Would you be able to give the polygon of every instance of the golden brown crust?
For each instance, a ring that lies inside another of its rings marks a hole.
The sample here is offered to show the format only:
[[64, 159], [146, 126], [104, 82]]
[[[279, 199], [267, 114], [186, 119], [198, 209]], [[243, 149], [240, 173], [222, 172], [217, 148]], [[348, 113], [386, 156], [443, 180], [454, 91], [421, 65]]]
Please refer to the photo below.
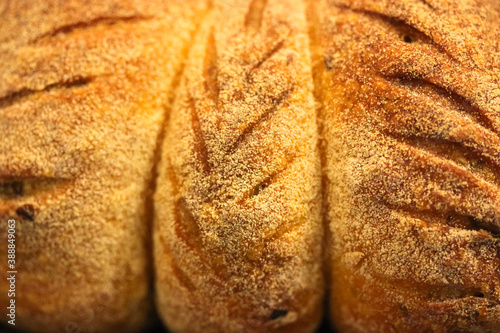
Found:
[[316, 121], [312, 91], [305, 8], [301, 1], [281, 0], [255, 1], [215, 1], [214, 8], [204, 21], [195, 39], [166, 134], [159, 171], [154, 232], [157, 300], [158, 311], [173, 332], [311, 332], [322, 315], [321, 302], [324, 288], [321, 269], [321, 239], [319, 159], [316, 144]]
[[500, 228], [500, 106], [499, 72], [500, 8], [496, 1], [436, 0], [326, 0], [311, 3], [310, 16], [315, 44], [315, 79], [318, 97], [323, 101], [322, 119], [328, 181], [330, 230], [333, 234], [331, 298], [333, 320], [342, 332], [498, 332], [500, 328], [500, 245], [498, 239]]
[[[203, 1], [36, 1], [19, 1], [2, 1], [0, 12], [0, 131], [2, 135], [0, 149], [0, 235], [5, 236], [8, 218], [16, 218], [17, 269], [16, 328], [37, 332], [77, 330], [88, 332], [131, 332], [141, 330], [153, 321], [150, 287], [149, 238], [147, 203], [158, 136], [161, 128], [172, 82], [183, 59], [183, 52], [194, 26], [193, 20]], [[0, 304], [6, 307], [7, 293], [0, 294]], [[0, 260], [0, 271], [6, 272], [6, 260]], [[7, 258], [6, 247], [1, 246], [0, 257]], [[7, 290], [7, 280], [1, 279], [0, 289]]]
[[[320, 127], [331, 244], [331, 309], [333, 320], [342, 332], [499, 332], [500, 326], [500, 3], [495, 0], [309, 0], [309, 28], [306, 23], [304, 1], [284, 0], [204, 1], [167, 0], [85, 1], [79, 0], [0, 1], [0, 219], [17, 219], [18, 290], [17, 327], [33, 331], [80, 329], [89, 332], [138, 331], [151, 320], [149, 249], [150, 190], [154, 180], [155, 150], [165, 130], [155, 203], [154, 247], [158, 311], [173, 332], [311, 332], [319, 321], [323, 291], [320, 162], [310, 68], [314, 69], [316, 97], [320, 100]], [[163, 123], [182, 73], [182, 81], [168, 126]], [[188, 57], [187, 44], [197, 28], [195, 21], [202, 22]], [[308, 28], [314, 55], [310, 63]], [[6, 234], [6, 224], [0, 224], [0, 235]], [[7, 271], [4, 261], [0, 261], [0, 270]], [[0, 290], [8, 289], [4, 278]], [[0, 306], [8, 300], [2, 293]], [[7, 257], [3, 246], [0, 257]]]

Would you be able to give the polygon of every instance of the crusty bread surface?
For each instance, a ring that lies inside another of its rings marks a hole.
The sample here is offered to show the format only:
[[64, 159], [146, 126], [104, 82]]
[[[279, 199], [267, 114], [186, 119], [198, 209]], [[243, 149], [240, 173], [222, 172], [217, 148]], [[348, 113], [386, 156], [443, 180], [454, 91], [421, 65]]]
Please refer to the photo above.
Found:
[[332, 254], [330, 308], [333, 322], [341, 332], [500, 332], [500, 244], [498, 240], [500, 229], [500, 103], [499, 2], [482, 0], [362, 0], [311, 1], [308, 13], [311, 24], [316, 94], [322, 106], [320, 111], [323, 155], [327, 180], [327, 217], [332, 235]]
[[154, 231], [157, 309], [172, 332], [313, 332], [322, 314], [322, 298], [324, 291], [321, 256], [322, 237], [320, 183], [320, 166], [317, 146], [316, 121], [305, 9], [303, 1], [279, 0], [275, 1], [214, 1], [213, 8], [204, 20], [194, 40], [163, 143], [155, 205]]
[[[152, 310], [150, 236], [148, 221], [152, 216], [151, 189], [155, 150], [173, 84], [195, 25], [196, 14], [204, 6], [202, 1], [90, 1], [74, 0], [62, 1], [2, 0], [0, 4], [0, 232], [1, 239], [0, 259], [0, 304], [3, 310], [8, 306], [8, 282], [3, 275], [8, 271], [6, 237], [8, 219], [16, 219], [16, 328], [36, 332], [130, 332], [141, 331], [155, 322]], [[5, 323], [9, 318], [3, 315], [0, 320]]]
[[[491, 0], [0, 0], [0, 239], [7, 239], [7, 220], [16, 219], [16, 328], [32, 332], [142, 332], [158, 321], [154, 308], [171, 333], [314, 332], [323, 314], [323, 295], [328, 292], [330, 321], [341, 333], [498, 333], [500, 327], [500, 1]], [[8, 303], [7, 246], [0, 246], [0, 307], [6, 309]]]

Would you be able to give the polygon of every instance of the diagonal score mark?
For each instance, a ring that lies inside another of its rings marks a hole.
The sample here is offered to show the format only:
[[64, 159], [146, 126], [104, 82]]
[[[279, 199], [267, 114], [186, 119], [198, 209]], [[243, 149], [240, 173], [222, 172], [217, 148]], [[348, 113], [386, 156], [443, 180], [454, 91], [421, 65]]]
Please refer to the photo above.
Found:
[[254, 121], [249, 124], [237, 138], [234, 143], [230, 146], [228, 150], [228, 154], [232, 154], [236, 152], [241, 143], [244, 142], [247, 137], [251, 135], [257, 126], [258, 125], [270, 119], [273, 115], [290, 95], [293, 89], [294, 88], [290, 88], [280, 93], [277, 97], [273, 99], [273, 106], [268, 109], [264, 112]]
[[73, 179], [67, 178], [57, 178], [40, 176], [10, 177], [0, 175], [0, 199], [5, 200], [16, 200], [24, 197], [33, 196], [50, 193], [67, 187], [73, 183]]
[[201, 165], [201, 171], [205, 174], [209, 174], [212, 168], [209, 159], [209, 155], [204, 135], [199, 117], [198, 111], [196, 107], [194, 98], [189, 92], [188, 102], [191, 118], [191, 125], [193, 133], [195, 158], [199, 162], [196, 166]]
[[267, 0], [252, 0], [248, 11], [245, 18], [245, 27], [249, 30], [256, 32], [260, 30], [262, 26], [263, 17], [265, 8], [267, 4]]
[[30, 43], [34, 44], [44, 39], [48, 38], [53, 37], [59, 34], [68, 34], [78, 29], [87, 29], [101, 25], [106, 25], [111, 26], [121, 22], [134, 23], [151, 19], [152, 17], [147, 16], [133, 15], [134, 16], [115, 17], [111, 16], [99, 17], [92, 20], [64, 25], [40, 35], [31, 40]]
[[9, 107], [32, 95], [42, 92], [47, 92], [58, 89], [69, 89], [84, 86], [92, 82], [96, 77], [76, 77], [67, 81], [59, 82], [51, 84], [46, 86], [40, 90], [35, 90], [27, 88], [24, 88], [20, 90], [11, 92], [0, 98], [0, 109]]
[[253, 66], [251, 68], [247, 74], [246, 77], [246, 81], [249, 82], [251, 81], [251, 77], [254, 71], [258, 69], [267, 61], [274, 55], [280, 51], [284, 46], [284, 42], [285, 38], [281, 40], [274, 46], [274, 47], [267, 51], [257, 63]]
[[418, 0], [416, 1], [422, 4], [429, 9], [434, 11], [438, 9], [432, 4], [430, 0]]
[[423, 36], [435, 47], [440, 51], [444, 53], [453, 61], [458, 63], [458, 58], [449, 50], [442, 45], [438, 40], [436, 36], [428, 32], [424, 31], [421, 26], [414, 25], [411, 20], [406, 17], [397, 16], [385, 13], [381, 10], [382, 11], [376, 11], [368, 9], [354, 8], [347, 6], [343, 5], [339, 5], [338, 8], [346, 10], [351, 11], [369, 19], [373, 19], [378, 21], [387, 23], [391, 25], [396, 29], [400, 31], [401, 27], [410, 31], [414, 31]]
[[212, 30], [209, 36], [206, 49], [204, 61], [203, 75], [205, 79], [205, 87], [214, 103], [217, 107], [219, 96], [218, 71], [218, 67], [217, 63], [218, 59], [217, 47], [216, 42], [214, 28]]
[[282, 174], [294, 164], [298, 157], [297, 155], [293, 155], [293, 156], [286, 158], [282, 166], [281, 166], [276, 170], [272, 172], [262, 180], [242, 197], [238, 202], [240, 204], [251, 198], [260, 195], [268, 187], [275, 182], [278, 177]]

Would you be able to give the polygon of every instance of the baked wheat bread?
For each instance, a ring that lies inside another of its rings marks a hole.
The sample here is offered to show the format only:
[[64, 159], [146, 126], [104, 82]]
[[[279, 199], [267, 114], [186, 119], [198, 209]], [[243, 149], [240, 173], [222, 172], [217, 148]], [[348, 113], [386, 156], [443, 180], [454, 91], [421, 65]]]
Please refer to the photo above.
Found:
[[374, 0], [332, 0], [311, 2], [309, 16], [313, 24], [316, 93], [320, 101], [325, 168], [327, 179], [327, 216], [332, 236], [332, 254], [330, 308], [333, 321], [341, 332], [500, 332], [500, 244], [498, 240], [500, 229], [500, 52], [500, 6], [498, 1]]
[[[155, 321], [152, 297], [161, 318], [171, 332], [313, 332], [322, 314], [323, 270], [327, 270], [331, 320], [340, 332], [481, 332], [500, 332], [500, 50], [500, 3], [495, 0], [161, 0], [148, 1], [0, 0], [0, 238], [5, 240], [7, 219], [17, 219], [17, 327], [32, 332], [140, 332]], [[0, 307], [7, 308], [7, 294], [0, 291]], [[7, 280], [0, 279], [0, 290], [8, 290]], [[0, 271], [7, 272], [6, 260], [0, 259]], [[6, 246], [1, 245], [0, 257], [7, 258]], [[155, 291], [150, 289], [154, 269]]]
[[157, 309], [172, 332], [312, 332], [317, 325], [322, 313], [322, 299], [324, 288], [321, 265], [321, 241], [323, 232], [321, 223], [320, 166], [317, 145], [316, 119], [304, 2], [300, 1], [280, 0], [276, 1], [216, 1], [209, 15], [204, 19], [194, 40], [163, 143], [155, 205], [154, 233]]
[[[148, 222], [152, 215], [151, 190], [155, 150], [174, 80], [184, 58], [188, 41], [195, 28], [195, 19], [205, 7], [202, 1], [3, 1], [0, 5], [0, 213], [1, 258], [0, 303], [3, 310], [8, 306], [8, 282], [3, 276], [7, 269], [6, 221], [13, 217], [16, 221], [17, 266], [16, 293], [16, 328], [36, 332], [139, 332], [154, 322], [152, 313], [150, 232]], [[9, 320], [2, 314], [1, 322]]]

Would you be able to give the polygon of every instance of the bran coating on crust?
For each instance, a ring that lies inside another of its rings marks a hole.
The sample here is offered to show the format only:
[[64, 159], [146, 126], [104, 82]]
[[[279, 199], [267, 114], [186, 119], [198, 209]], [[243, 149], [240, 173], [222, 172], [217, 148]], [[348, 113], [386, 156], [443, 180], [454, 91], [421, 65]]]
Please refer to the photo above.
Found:
[[322, 314], [322, 298], [324, 291], [321, 256], [322, 228], [321, 219], [320, 168], [317, 144], [316, 121], [305, 9], [303, 2], [286, 0], [256, 1], [215, 1], [211, 12], [203, 22], [195, 39], [166, 132], [159, 169], [159, 180], [155, 198], [156, 210], [154, 230], [157, 303], [159, 313], [172, 332], [312, 332]]
[[500, 328], [500, 160], [500, 139], [499, 4], [493, 1], [437, 0], [332, 0], [311, 2], [309, 13], [312, 37], [316, 94], [322, 105], [320, 113], [327, 184], [328, 218], [332, 235], [331, 312], [334, 323], [343, 332], [497, 332]]
[[[155, 322], [152, 310], [150, 236], [148, 223], [153, 212], [147, 210], [158, 138], [170, 97], [172, 85], [184, 59], [187, 43], [195, 26], [196, 14], [204, 9], [203, 1], [2, 1], [0, 12], [0, 133], [0, 216], [2, 221], [16, 219], [16, 289], [16, 328], [37, 332], [76, 330], [88, 332], [138, 332]], [[0, 295], [0, 305], [5, 309], [9, 300], [6, 293]], [[0, 225], [0, 238], [6, 239], [7, 223]], [[8, 291], [7, 280], [1, 278], [0, 288]], [[7, 247], [1, 246], [0, 255], [7, 259]], [[7, 272], [6, 260], [1, 260], [0, 270]]]

